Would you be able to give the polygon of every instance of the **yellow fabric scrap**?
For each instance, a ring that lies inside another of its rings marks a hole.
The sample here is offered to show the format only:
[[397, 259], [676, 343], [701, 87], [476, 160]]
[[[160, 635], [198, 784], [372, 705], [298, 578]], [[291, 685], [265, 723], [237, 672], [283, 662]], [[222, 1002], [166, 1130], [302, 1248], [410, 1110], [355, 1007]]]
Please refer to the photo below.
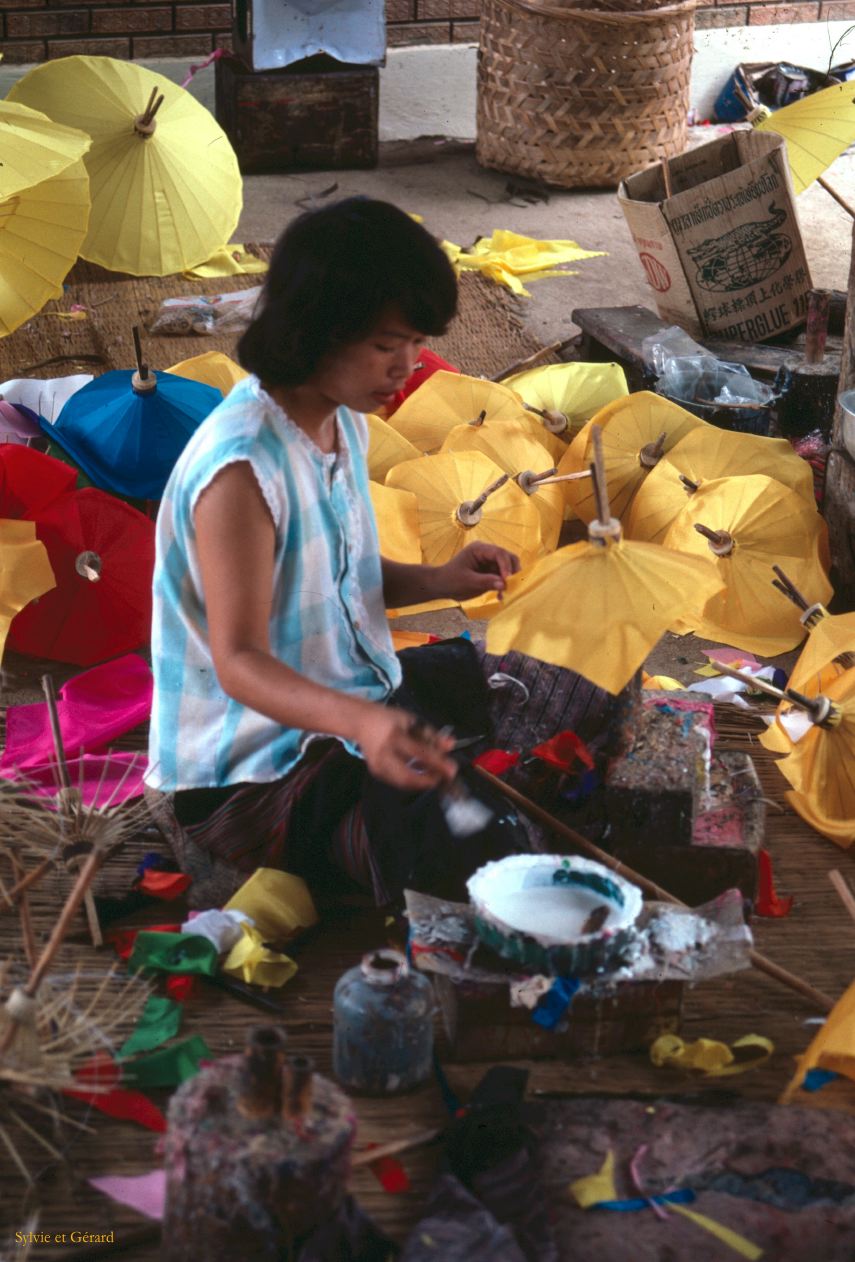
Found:
[[605, 1201], [617, 1201], [618, 1197], [614, 1179], [615, 1158], [613, 1152], [610, 1148], [600, 1169], [597, 1173], [580, 1178], [569, 1185], [569, 1191], [581, 1208], [586, 1209]]
[[667, 1208], [669, 1212], [676, 1212], [691, 1220], [698, 1226], [708, 1231], [726, 1245], [744, 1257], [753, 1261], [763, 1256], [763, 1250], [743, 1236], [717, 1221], [677, 1203], [669, 1202]]
[[654, 1065], [697, 1071], [708, 1077], [730, 1076], [743, 1073], [764, 1063], [774, 1051], [774, 1044], [765, 1037], [752, 1034], [741, 1037], [730, 1046], [722, 1042], [702, 1038], [688, 1044], [676, 1035], [666, 1034], [657, 1039], [650, 1048], [650, 1059]]
[[855, 982], [853, 982], [838, 1001], [805, 1052], [798, 1060], [798, 1070], [781, 1097], [781, 1103], [789, 1103], [800, 1087], [807, 1072], [813, 1068], [825, 1069], [855, 1080]]
[[721, 675], [721, 671], [711, 664], [708, 663], [703, 666], [694, 670], [694, 674], [701, 677], [708, 678], [717, 677]]
[[292, 959], [265, 946], [263, 936], [256, 927], [246, 922], [241, 922], [242, 937], [232, 948], [222, 966], [224, 972], [245, 982], [264, 987], [278, 987], [284, 985], [297, 972], [297, 965]]
[[238, 910], [249, 916], [256, 926], [263, 941], [284, 942], [317, 923], [318, 916], [307, 886], [300, 877], [279, 870], [261, 867], [257, 869], [225, 905], [223, 910]]
[[262, 273], [268, 270], [268, 262], [249, 252], [244, 244], [230, 243], [220, 247], [204, 262], [184, 272], [184, 277], [191, 279], [217, 278], [237, 275]]
[[35, 522], [0, 518], [0, 662], [2, 658], [11, 621], [27, 604], [56, 586], [55, 577], [44, 544], [36, 538]]
[[666, 675], [649, 675], [643, 672], [642, 677], [642, 684], [644, 688], [662, 691], [684, 690], [685, 685], [674, 678]]
[[461, 250], [452, 261], [460, 270], [478, 270], [498, 283], [504, 284], [517, 294], [531, 296], [519, 278], [524, 275], [529, 281], [554, 276], [565, 276], [577, 273], [554, 270], [555, 266], [603, 255], [604, 251], [590, 251], [569, 240], [540, 240], [497, 228], [489, 238], [482, 238], [469, 250]]

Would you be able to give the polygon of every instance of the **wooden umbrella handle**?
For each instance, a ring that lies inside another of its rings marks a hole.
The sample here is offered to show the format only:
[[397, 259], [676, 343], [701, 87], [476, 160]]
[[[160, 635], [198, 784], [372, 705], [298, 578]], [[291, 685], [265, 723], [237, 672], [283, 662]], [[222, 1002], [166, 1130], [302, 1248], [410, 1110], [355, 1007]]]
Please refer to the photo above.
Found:
[[[480, 767], [475, 767], [476, 772], [494, 788], [528, 815], [604, 866], [636, 885], [653, 898], [685, 908], [689, 906], [657, 884], [630, 868], [558, 819], [514, 788]], [[834, 1000], [795, 974], [781, 967], [757, 951], [751, 950], [748, 957], [754, 968], [807, 998], [820, 1010], [828, 1012], [834, 1007]]]

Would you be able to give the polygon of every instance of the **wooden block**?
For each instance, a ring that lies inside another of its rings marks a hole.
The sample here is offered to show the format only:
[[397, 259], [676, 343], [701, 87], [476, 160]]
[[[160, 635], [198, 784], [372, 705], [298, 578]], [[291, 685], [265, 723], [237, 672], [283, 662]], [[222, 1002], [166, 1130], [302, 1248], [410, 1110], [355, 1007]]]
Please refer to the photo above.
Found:
[[545, 1030], [533, 1021], [530, 1009], [510, 1007], [507, 986], [455, 985], [447, 978], [436, 974], [432, 979], [438, 996], [449, 1047], [447, 1059], [457, 1062], [555, 1058], [562, 1060], [646, 1049], [659, 1035], [679, 1031], [685, 983], [677, 981], [622, 983], [604, 997], [576, 996], [564, 1022], [554, 1030]]
[[330, 170], [375, 167], [378, 150], [379, 71], [375, 66], [349, 66], [322, 55], [295, 63], [285, 69], [253, 72], [234, 59], [224, 58], [216, 62], [216, 116], [234, 147], [243, 173], [279, 172], [312, 169]]

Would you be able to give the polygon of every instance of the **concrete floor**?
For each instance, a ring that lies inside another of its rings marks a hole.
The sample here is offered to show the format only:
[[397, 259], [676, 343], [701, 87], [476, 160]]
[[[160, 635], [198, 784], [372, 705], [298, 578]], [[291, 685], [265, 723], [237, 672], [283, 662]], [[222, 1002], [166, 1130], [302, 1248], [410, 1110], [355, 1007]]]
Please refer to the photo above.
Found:
[[[428, 139], [409, 145], [381, 145], [381, 164], [374, 170], [251, 176], [245, 178], [244, 207], [235, 240], [264, 241], [273, 239], [304, 207], [296, 204], [315, 197], [335, 183], [338, 189], [318, 204], [340, 197], [359, 194], [384, 198], [423, 216], [431, 232], [465, 246], [501, 227], [537, 238], [571, 238], [587, 249], [607, 251], [606, 256], [578, 263], [576, 276], [538, 281], [530, 286], [532, 297], [524, 301], [526, 322], [543, 343], [568, 338], [577, 331], [569, 316], [574, 307], [638, 304], [654, 305], [614, 191], [550, 190], [548, 202], [523, 207], [502, 201], [508, 176], [481, 168], [475, 160], [474, 146]], [[849, 215], [817, 184], [800, 196], [798, 206], [804, 241], [815, 286], [846, 290], [853, 225]], [[828, 177], [855, 207], [855, 152], [840, 157]], [[702, 143], [727, 130], [716, 126], [692, 128], [692, 143]]]

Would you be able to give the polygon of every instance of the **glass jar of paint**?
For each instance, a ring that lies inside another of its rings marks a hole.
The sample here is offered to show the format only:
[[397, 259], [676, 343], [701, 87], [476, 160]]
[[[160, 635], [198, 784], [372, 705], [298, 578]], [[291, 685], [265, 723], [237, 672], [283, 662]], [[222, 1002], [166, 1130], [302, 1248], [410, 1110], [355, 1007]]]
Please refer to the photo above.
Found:
[[428, 1079], [432, 1073], [434, 1004], [432, 987], [426, 977], [410, 969], [406, 958], [397, 951], [383, 948], [364, 955], [360, 965], [349, 970], [338, 981], [334, 994], [333, 1070], [338, 1081], [351, 1092], [375, 1096], [398, 1094], [417, 1087]]

